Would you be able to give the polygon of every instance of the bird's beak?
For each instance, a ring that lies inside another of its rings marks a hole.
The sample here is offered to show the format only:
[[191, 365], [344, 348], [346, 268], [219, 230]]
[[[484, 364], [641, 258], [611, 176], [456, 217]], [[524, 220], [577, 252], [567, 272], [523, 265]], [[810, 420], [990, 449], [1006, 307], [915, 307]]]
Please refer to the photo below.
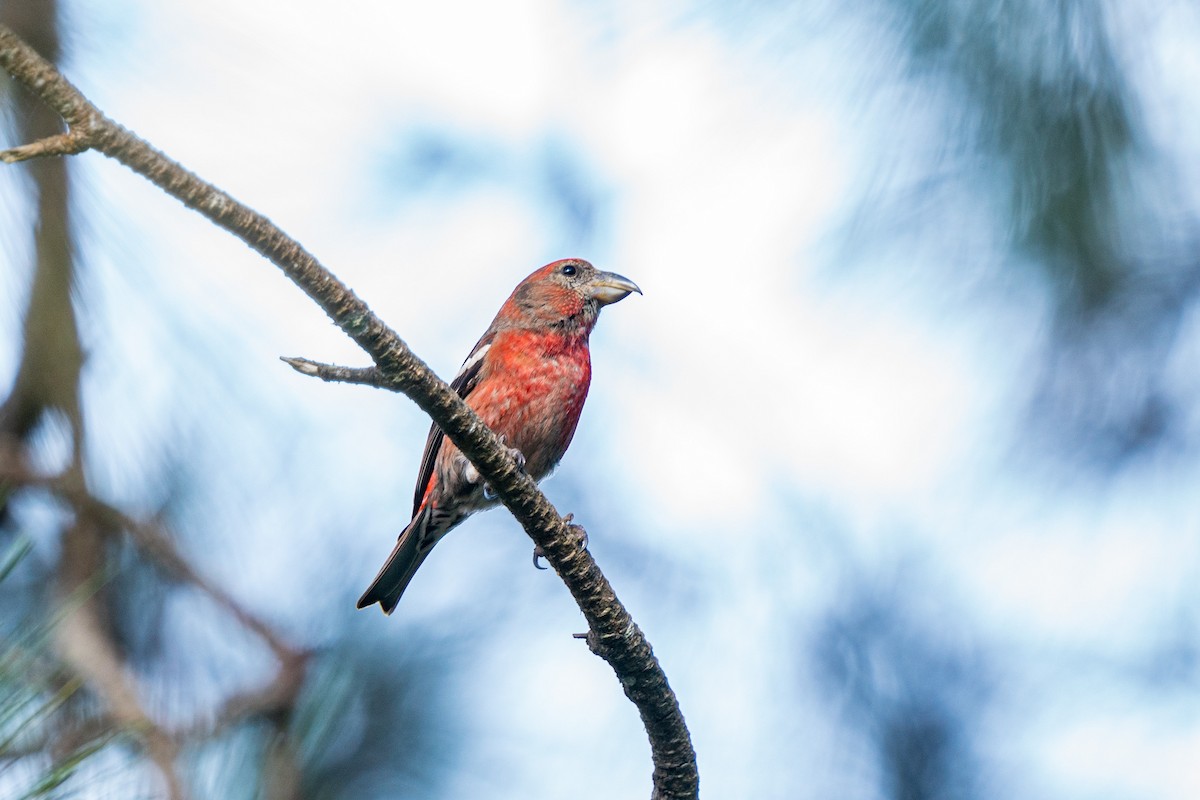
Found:
[[642, 293], [639, 287], [632, 281], [617, 273], [598, 271], [588, 284], [589, 296], [602, 306], [620, 301], [633, 292]]

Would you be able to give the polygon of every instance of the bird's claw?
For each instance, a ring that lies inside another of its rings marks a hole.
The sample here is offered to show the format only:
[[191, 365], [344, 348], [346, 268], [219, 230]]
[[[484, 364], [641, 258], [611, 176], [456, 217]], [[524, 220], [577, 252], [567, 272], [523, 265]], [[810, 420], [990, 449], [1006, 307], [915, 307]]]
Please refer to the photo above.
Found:
[[[588, 535], [585, 529], [580, 525], [573, 522], [573, 513], [569, 513], [563, 519], [571, 533], [577, 537], [578, 547], [581, 552], [586, 551], [588, 544]], [[541, 570], [549, 569], [541, 564], [540, 559], [547, 557], [541, 546], [535, 544], [532, 560], [535, 568]]]
[[[523, 473], [525, 472], [526, 459], [522, 452], [516, 447], [507, 447], [506, 437], [500, 434], [499, 439], [501, 444], [505, 446], [508, 453], [514, 460], [519, 471]], [[498, 496], [489, 484], [485, 483], [483, 489], [484, 499], [488, 501], [496, 500]]]
[[574, 517], [573, 513], [569, 513], [564, 517], [564, 521], [572, 533], [576, 534], [579, 540], [579, 551], [587, 551], [589, 541], [587, 531], [583, 526], [573, 522]]
[[522, 452], [517, 447], [508, 447], [506, 436], [502, 434], [498, 437], [500, 442], [506, 449], [508, 453], [515, 461], [518, 469], [523, 472], [525, 471], [526, 459]]

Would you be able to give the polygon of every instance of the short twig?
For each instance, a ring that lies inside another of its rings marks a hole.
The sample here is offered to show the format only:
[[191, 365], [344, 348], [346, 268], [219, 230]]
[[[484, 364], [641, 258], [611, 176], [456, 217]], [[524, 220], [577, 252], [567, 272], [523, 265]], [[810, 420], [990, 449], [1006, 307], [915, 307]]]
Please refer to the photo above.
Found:
[[298, 372], [305, 375], [319, 378], [328, 382], [339, 382], [359, 384], [396, 391], [400, 391], [400, 387], [387, 379], [377, 367], [350, 367], [324, 363], [298, 357], [280, 357], [280, 359], [291, 366]]
[[63, 133], [52, 136], [27, 144], [0, 151], [0, 161], [11, 164], [36, 158], [53, 156], [74, 155], [85, 151], [91, 147], [90, 140], [83, 129], [75, 128]]

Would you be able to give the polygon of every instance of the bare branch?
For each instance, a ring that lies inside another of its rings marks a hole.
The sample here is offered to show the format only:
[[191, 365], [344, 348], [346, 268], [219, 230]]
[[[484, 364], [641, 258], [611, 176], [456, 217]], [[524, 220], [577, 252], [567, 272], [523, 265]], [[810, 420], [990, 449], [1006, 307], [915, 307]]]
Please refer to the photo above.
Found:
[[86, 151], [90, 146], [86, 136], [82, 135], [79, 130], [73, 130], [41, 139], [32, 143], [0, 151], [0, 161], [11, 164], [36, 158], [77, 154]]
[[319, 378], [328, 382], [341, 382], [359, 384], [396, 391], [401, 391], [376, 367], [356, 368], [318, 362], [298, 357], [282, 357], [279, 359], [292, 366], [298, 373]]
[[0, 67], [56, 109], [89, 146], [120, 162], [238, 237], [277, 266], [370, 356], [391, 387], [403, 392], [428, 414], [472, 462], [546, 556], [578, 604], [590, 627], [589, 645], [613, 667], [626, 694], [638, 709], [650, 740], [654, 764], [654, 799], [698, 798], [698, 774], [690, 737], [676, 698], [650, 646], [587, 551], [579, 548], [565, 521], [517, 464], [499, 440], [444, 382], [440, 380], [376, 314], [294, 240], [261, 215], [201, 179], [103, 115], [50, 65], [6, 28], [0, 27]]

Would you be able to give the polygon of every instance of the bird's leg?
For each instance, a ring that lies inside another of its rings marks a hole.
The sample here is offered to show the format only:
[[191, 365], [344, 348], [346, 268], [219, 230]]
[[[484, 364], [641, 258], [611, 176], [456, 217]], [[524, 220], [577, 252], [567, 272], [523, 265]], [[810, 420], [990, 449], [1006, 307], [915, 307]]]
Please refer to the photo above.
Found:
[[[577, 537], [578, 547], [580, 551], [586, 551], [588, 544], [588, 535], [585, 529], [580, 525], [573, 522], [573, 513], [568, 513], [563, 519], [567, 525], [569, 531]], [[540, 564], [539, 559], [544, 558], [545, 554], [541, 547], [535, 544], [533, 555], [533, 563], [534, 567], [540, 570], [544, 570], [548, 568]]]

